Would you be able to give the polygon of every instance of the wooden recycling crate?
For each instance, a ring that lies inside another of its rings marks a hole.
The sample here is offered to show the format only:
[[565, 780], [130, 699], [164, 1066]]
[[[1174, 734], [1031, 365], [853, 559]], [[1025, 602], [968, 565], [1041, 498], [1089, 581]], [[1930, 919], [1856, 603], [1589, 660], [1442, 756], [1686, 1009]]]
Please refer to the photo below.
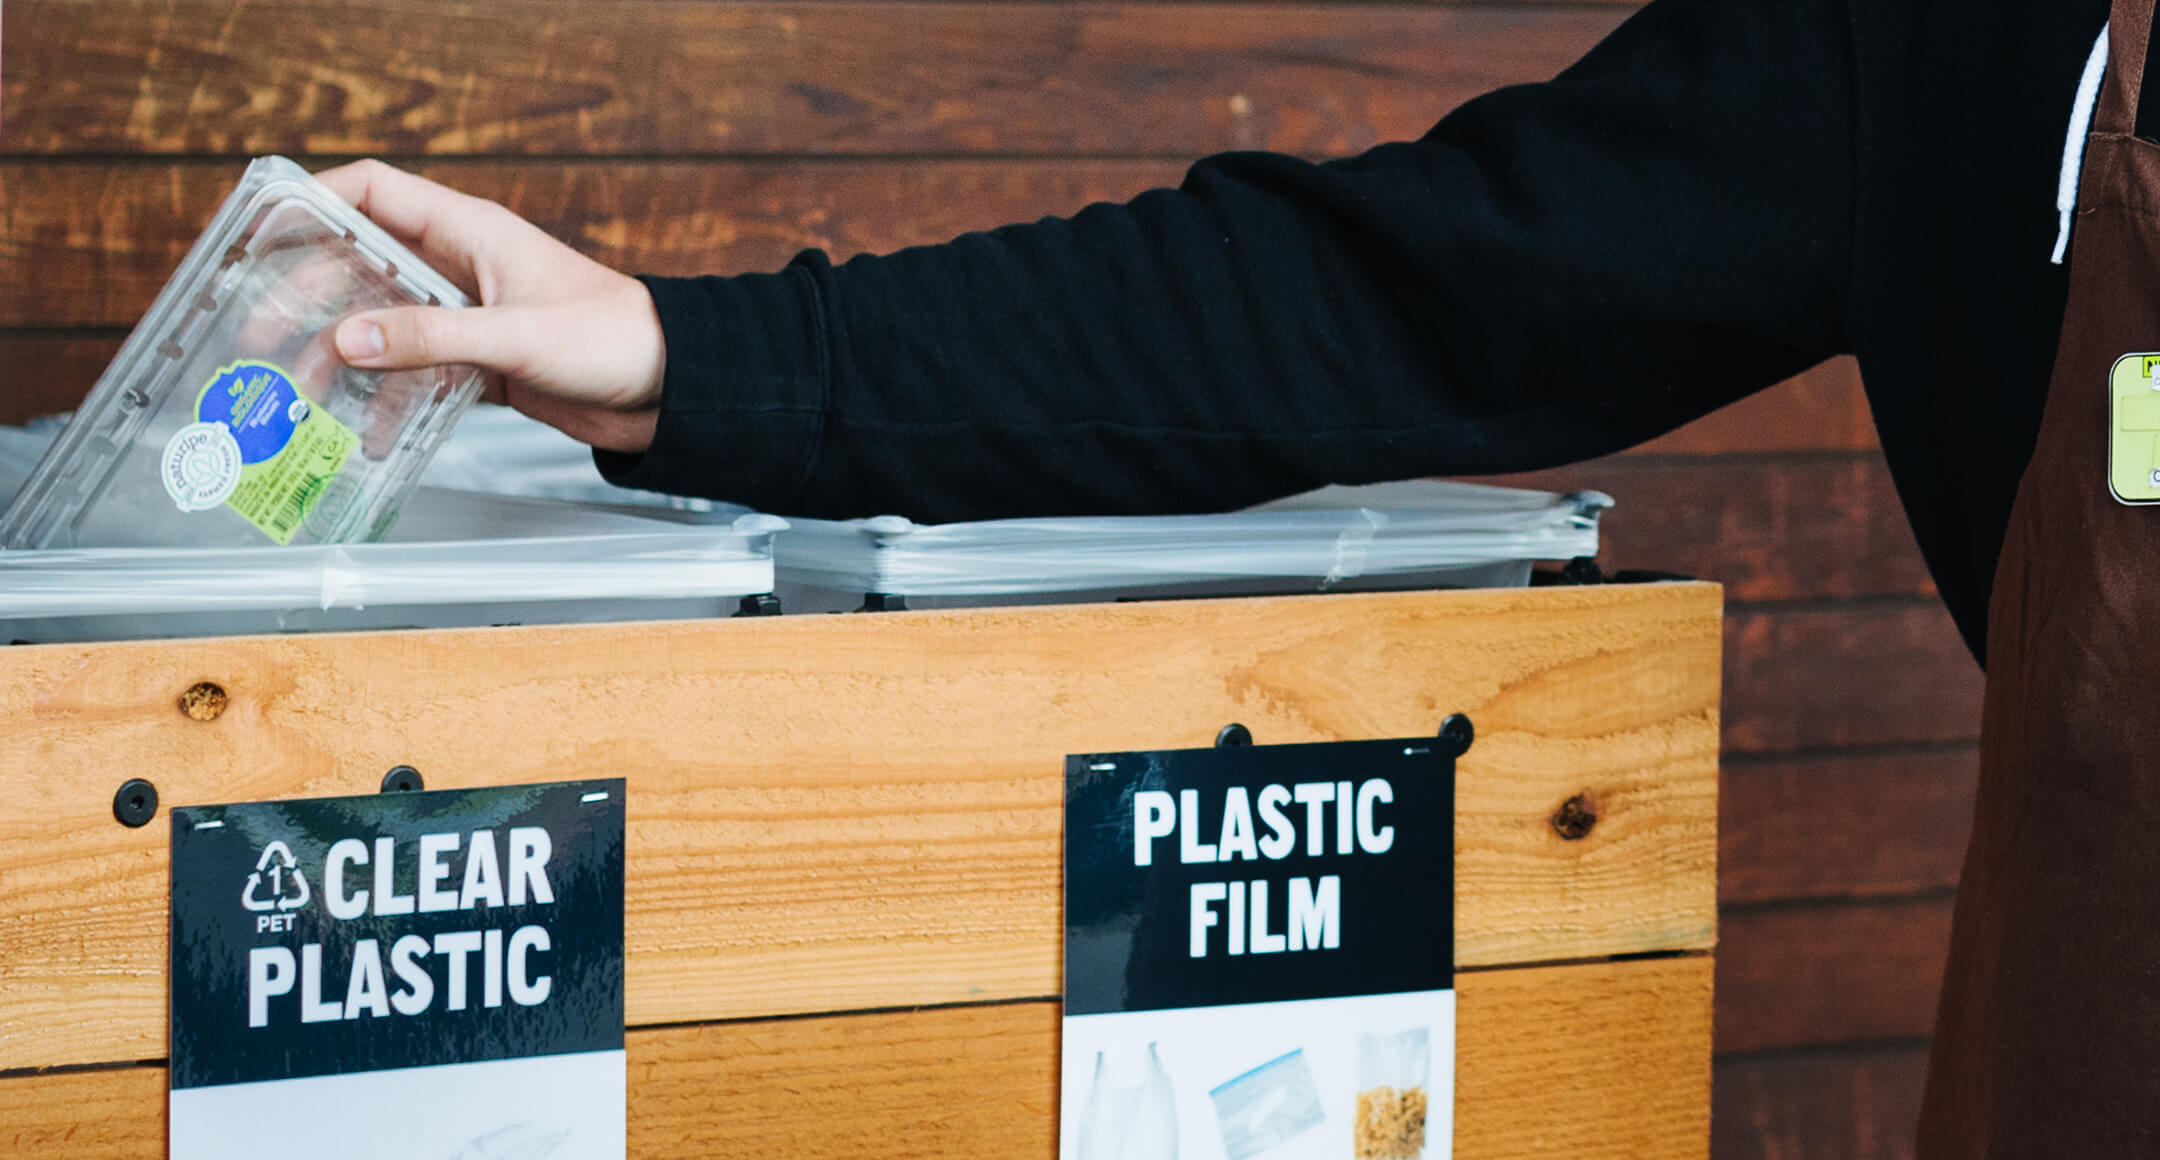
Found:
[[430, 789], [620, 775], [628, 780], [626, 994], [631, 1157], [1055, 1157], [1063, 755], [1209, 745], [1224, 723], [1243, 722], [1261, 744], [1422, 735], [1454, 711], [1473, 717], [1478, 741], [1459, 764], [1455, 852], [1459, 1025], [1456, 1156], [1703, 1157], [1708, 1149], [1720, 638], [1718, 587], [1681, 584], [1304, 597], [5, 648], [0, 660], [0, 1154], [20, 1160], [164, 1156], [168, 821], [130, 829], [114, 820], [116, 787], [141, 776], [171, 805], [374, 792], [394, 766], [416, 767]]

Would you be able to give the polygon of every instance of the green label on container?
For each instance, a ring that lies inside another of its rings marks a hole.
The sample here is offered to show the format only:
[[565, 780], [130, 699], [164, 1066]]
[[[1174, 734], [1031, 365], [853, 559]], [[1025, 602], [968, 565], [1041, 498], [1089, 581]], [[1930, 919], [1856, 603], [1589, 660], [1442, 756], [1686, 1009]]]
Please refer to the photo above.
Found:
[[272, 363], [244, 359], [220, 369], [198, 397], [197, 418], [167, 446], [165, 484], [183, 510], [200, 510], [223, 503], [279, 544], [288, 544], [329, 491], [359, 443], [359, 437], [330, 413], [299, 394], [287, 372]]

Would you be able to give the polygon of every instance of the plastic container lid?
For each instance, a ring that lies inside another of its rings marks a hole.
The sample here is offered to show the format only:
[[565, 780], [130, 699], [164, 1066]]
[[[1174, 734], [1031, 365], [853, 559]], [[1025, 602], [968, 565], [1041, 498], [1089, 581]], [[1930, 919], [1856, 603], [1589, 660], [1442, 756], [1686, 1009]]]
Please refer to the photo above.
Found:
[[1220, 515], [1052, 518], [923, 525], [892, 516], [842, 522], [795, 519], [779, 547], [780, 578], [848, 590], [915, 596], [978, 596], [1118, 590], [1147, 585], [1256, 579], [1303, 579], [1323, 589], [1361, 578], [1417, 575], [1502, 562], [1573, 559], [1598, 553], [1598, 515], [1614, 501], [1595, 491], [1561, 494], [1442, 481], [1411, 481], [1359, 487], [1330, 487], [1245, 511]]
[[[774, 541], [789, 525], [778, 517], [679, 512], [624, 504], [547, 501], [422, 486], [409, 497], [396, 527], [382, 542], [339, 545], [51, 549], [0, 552], [0, 643], [214, 636], [275, 632], [701, 618], [733, 612], [727, 601], [774, 590]], [[44, 421], [30, 429], [0, 426], [0, 502], [54, 438]]]
[[341, 543], [380, 539], [435, 450], [482, 388], [480, 372], [462, 367], [383, 372], [347, 368], [335, 355], [330, 338], [337, 321], [357, 311], [403, 305], [470, 305], [458, 288], [284, 157], [266, 157], [252, 164], [0, 521], [0, 546], [11, 549], [146, 546], [202, 547]]
[[0, 555], [0, 622], [87, 616], [175, 617], [204, 612], [268, 612], [416, 606], [450, 609], [462, 606], [720, 598], [772, 591], [772, 539], [788, 525], [772, 516], [752, 515], [723, 526], [683, 525], [622, 516], [612, 525], [589, 523], [573, 533], [308, 547], [89, 549], [30, 551]]
[[597, 508], [419, 488], [398, 531], [385, 542], [282, 547], [56, 549], [0, 552], [0, 643], [197, 637], [282, 632], [702, 618], [731, 614], [733, 599], [773, 591], [773, 540], [787, 525], [771, 516], [749, 515], [727, 524], [695, 524]]

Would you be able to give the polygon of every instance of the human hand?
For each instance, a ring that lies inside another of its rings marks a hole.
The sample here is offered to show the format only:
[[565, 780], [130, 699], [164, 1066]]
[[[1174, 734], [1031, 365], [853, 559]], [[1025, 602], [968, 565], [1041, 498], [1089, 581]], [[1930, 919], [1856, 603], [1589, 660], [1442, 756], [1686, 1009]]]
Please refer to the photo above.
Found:
[[350, 366], [369, 369], [410, 369], [446, 364], [470, 364], [492, 374], [488, 395], [597, 448], [634, 453], [647, 449], [656, 429], [665, 344], [651, 297], [642, 284], [580, 255], [496, 203], [463, 194], [377, 161], [365, 160], [325, 171], [315, 176], [482, 304], [473, 308], [405, 307], [358, 313], [340, 323], [334, 335], [338, 354]]

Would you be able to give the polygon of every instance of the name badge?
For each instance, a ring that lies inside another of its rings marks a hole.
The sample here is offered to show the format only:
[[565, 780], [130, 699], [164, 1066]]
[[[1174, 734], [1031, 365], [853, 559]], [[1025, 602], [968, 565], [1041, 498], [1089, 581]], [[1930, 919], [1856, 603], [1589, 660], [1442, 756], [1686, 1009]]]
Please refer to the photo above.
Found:
[[2109, 444], [2109, 482], [2112, 495], [2121, 503], [2137, 505], [2160, 503], [2160, 376], [2160, 353], [2131, 353], [2118, 358], [2110, 373]]

